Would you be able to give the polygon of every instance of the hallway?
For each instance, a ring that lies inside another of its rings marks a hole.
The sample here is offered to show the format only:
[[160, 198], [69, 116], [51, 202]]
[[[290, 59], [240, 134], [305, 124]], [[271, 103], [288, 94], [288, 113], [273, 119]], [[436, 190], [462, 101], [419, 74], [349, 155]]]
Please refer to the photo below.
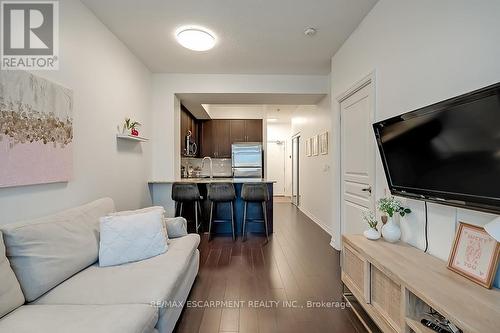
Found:
[[[342, 304], [339, 259], [339, 253], [329, 246], [331, 237], [290, 203], [275, 203], [274, 208], [275, 231], [269, 243], [265, 244], [265, 238], [251, 235], [245, 243], [241, 242], [241, 237], [234, 243], [230, 237], [216, 237], [209, 243], [205, 234], [200, 245], [201, 258], [199, 274], [189, 297], [188, 301], [233, 301], [206, 307], [189, 307], [185, 309], [178, 323], [176, 332], [336, 332], [340, 333], [357, 332], [364, 332], [364, 329], [352, 312]], [[311, 302], [328, 302], [317, 308], [311, 308]], [[207, 302], [202, 305], [214, 305]]]

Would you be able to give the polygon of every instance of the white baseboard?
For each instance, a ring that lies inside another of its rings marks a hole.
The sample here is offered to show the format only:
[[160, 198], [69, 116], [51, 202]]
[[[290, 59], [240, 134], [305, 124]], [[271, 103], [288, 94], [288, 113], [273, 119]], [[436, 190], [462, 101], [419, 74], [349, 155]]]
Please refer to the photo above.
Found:
[[319, 226], [326, 232], [330, 235], [332, 235], [332, 233], [331, 228], [330, 228], [318, 218], [312, 214], [312, 213], [300, 206], [299, 205], [299, 209], [309, 218], [313, 221]]

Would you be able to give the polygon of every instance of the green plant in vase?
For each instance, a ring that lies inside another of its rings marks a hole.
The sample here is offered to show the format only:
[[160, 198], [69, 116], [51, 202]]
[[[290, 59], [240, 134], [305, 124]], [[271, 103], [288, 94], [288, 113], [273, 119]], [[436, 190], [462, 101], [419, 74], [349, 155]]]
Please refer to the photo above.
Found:
[[399, 240], [401, 236], [401, 231], [399, 227], [395, 222], [393, 217], [398, 213], [402, 218], [406, 215], [411, 213], [411, 209], [407, 207], [404, 207], [402, 203], [398, 200], [391, 196], [387, 198], [382, 198], [377, 202], [377, 206], [380, 211], [388, 216], [388, 221], [382, 228], [382, 235], [387, 241], [391, 242], [395, 242]]
[[125, 121], [124, 126], [124, 130], [129, 130], [131, 135], [138, 136], [139, 134], [139, 133], [136, 128], [137, 127], [141, 126], [141, 124], [140, 123], [136, 121], [132, 121], [130, 118], [126, 118]]
[[364, 236], [368, 239], [372, 240], [376, 240], [380, 238], [380, 233], [377, 228], [378, 221], [376, 218], [375, 214], [371, 211], [364, 211], [362, 215], [362, 219], [367, 223], [369, 228], [363, 232]]

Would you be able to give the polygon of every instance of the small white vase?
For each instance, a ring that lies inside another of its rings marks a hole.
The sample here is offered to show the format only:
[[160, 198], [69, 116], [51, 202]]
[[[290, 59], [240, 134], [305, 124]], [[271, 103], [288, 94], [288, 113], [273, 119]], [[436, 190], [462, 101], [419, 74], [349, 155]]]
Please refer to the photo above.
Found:
[[399, 240], [401, 236], [401, 230], [398, 224], [395, 222], [393, 217], [388, 217], [388, 221], [382, 228], [382, 235], [385, 240], [392, 243], [399, 241]]
[[380, 238], [381, 237], [380, 232], [373, 228], [366, 229], [363, 233], [366, 238], [370, 240], [376, 240]]

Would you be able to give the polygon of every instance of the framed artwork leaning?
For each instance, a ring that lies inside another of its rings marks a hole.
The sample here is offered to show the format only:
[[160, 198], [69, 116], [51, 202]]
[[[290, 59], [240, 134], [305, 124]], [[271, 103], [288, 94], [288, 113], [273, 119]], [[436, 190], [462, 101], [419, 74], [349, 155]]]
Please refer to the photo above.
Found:
[[470, 224], [460, 221], [448, 262], [448, 268], [453, 271], [487, 288], [491, 288], [492, 282], [497, 269], [500, 251], [500, 244], [485, 231], [483, 227]]

